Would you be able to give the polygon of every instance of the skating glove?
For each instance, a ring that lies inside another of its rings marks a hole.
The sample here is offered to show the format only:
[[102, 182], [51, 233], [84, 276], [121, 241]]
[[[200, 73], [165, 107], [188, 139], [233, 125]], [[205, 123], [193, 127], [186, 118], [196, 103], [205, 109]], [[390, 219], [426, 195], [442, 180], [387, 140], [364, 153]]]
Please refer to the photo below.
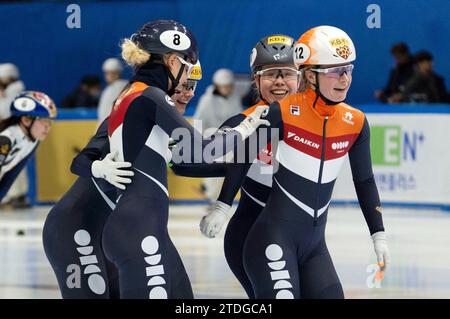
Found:
[[263, 105], [255, 108], [255, 110], [246, 117], [238, 126], [234, 127], [234, 130], [238, 131], [241, 135], [243, 140], [250, 136], [260, 125], [270, 126], [270, 122], [261, 118], [261, 116], [265, 116], [267, 111], [269, 107], [267, 105]]
[[375, 233], [371, 236], [373, 241], [375, 253], [376, 253], [378, 265], [379, 265], [382, 272], [384, 272], [390, 262], [390, 255], [387, 243], [386, 235], [384, 231], [380, 231]]
[[203, 217], [200, 223], [200, 229], [203, 235], [210, 238], [214, 238], [220, 231], [226, 219], [226, 216], [231, 207], [228, 205], [218, 200], [215, 204], [214, 209], [210, 213]]
[[131, 167], [131, 163], [125, 162], [114, 161], [114, 158], [118, 155], [117, 151], [113, 153], [108, 153], [103, 160], [97, 160], [92, 163], [91, 170], [93, 176], [97, 178], [102, 178], [106, 180], [111, 184], [120, 189], [125, 190], [126, 186], [122, 184], [131, 184], [131, 179], [125, 176], [134, 176], [134, 172], [131, 170], [127, 170], [123, 169]]

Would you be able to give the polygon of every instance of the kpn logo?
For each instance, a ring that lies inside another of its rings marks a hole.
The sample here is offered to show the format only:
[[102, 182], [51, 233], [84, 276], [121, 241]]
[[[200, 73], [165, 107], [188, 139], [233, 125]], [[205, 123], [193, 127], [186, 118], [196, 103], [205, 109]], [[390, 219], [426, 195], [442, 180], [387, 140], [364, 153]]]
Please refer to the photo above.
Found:
[[403, 161], [416, 161], [418, 148], [424, 143], [425, 137], [423, 133], [418, 131], [410, 131], [402, 130], [401, 125], [377, 126], [371, 126], [371, 152], [372, 162], [374, 165], [391, 166], [400, 166]]

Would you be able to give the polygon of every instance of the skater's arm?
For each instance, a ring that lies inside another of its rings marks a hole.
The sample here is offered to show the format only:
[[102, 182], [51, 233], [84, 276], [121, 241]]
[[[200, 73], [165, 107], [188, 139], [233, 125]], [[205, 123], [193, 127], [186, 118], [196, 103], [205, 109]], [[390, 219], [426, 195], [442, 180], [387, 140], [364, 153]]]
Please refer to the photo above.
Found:
[[[225, 177], [218, 200], [219, 201], [231, 206], [244, 180], [246, 175], [257, 155], [271, 140], [273, 138], [278, 139], [278, 137], [283, 135], [280, 131], [282, 128], [282, 120], [278, 102], [270, 106], [270, 110], [267, 116], [271, 124], [270, 128], [266, 128], [267, 132], [266, 134], [260, 134], [263, 127], [258, 128], [254, 135], [259, 138], [257, 141], [257, 152], [251, 152], [251, 139], [247, 139], [245, 143], [245, 160], [241, 162], [237, 160], [237, 156], [234, 156], [235, 159], [233, 163], [226, 166], [227, 171]], [[278, 134], [275, 135], [270, 129], [274, 129], [278, 130]]]
[[92, 173], [91, 168], [94, 161], [101, 159], [101, 157], [109, 152], [109, 142], [107, 129], [108, 127], [108, 119], [105, 119], [99, 127], [95, 135], [91, 139], [88, 143], [83, 149], [73, 160], [71, 166], [71, 172], [76, 175], [84, 177], [93, 177]]
[[[177, 175], [189, 177], [201, 177], [205, 178], [212, 177], [224, 177], [227, 171], [227, 166], [232, 165], [231, 163], [226, 163], [223, 162], [219, 163], [209, 163], [211, 164], [203, 163], [178, 163], [180, 164], [171, 163], [171, 168], [173, 172]], [[220, 127], [220, 129], [228, 128], [233, 127], [239, 124], [239, 123], [247, 117], [243, 114], [238, 114], [226, 120]]]
[[372, 167], [370, 151], [370, 129], [367, 119], [365, 119], [363, 127], [357, 139], [349, 152], [349, 156], [354, 183], [359, 203], [371, 235], [380, 231], [384, 231], [383, 221], [381, 211], [381, 205], [377, 187], [374, 178]]
[[181, 115], [170, 101], [165, 93], [158, 89], [150, 87], [145, 90], [142, 96], [135, 99], [132, 103], [144, 103], [147, 110], [154, 122], [171, 137], [178, 142], [179, 147], [178, 151], [186, 154], [183, 156], [175, 153], [172, 160], [178, 164], [180, 159], [183, 162], [198, 163], [202, 162], [211, 163], [216, 159], [221, 157], [237, 148], [258, 126], [264, 123], [268, 124], [267, 121], [259, 119], [263, 109], [256, 109], [254, 113], [250, 114], [237, 126], [230, 130], [220, 130], [210, 138], [204, 139], [199, 131], [198, 131], [185, 119]]
[[251, 165], [252, 164], [243, 163], [245, 164], [231, 164], [231, 166], [227, 166], [226, 174], [219, 196], [217, 200], [231, 206]]
[[9, 190], [11, 186], [17, 177], [24, 168], [26, 165], [29, 159], [34, 153], [37, 147], [37, 144], [34, 149], [23, 159], [14, 167], [6, 173], [5, 174], [0, 181], [0, 202]]
[[280, 107], [278, 103], [271, 104], [268, 111], [265, 116], [270, 123], [270, 127], [264, 126], [259, 126], [256, 130], [244, 143], [244, 150], [243, 155], [234, 152], [233, 157], [233, 165], [227, 165], [227, 174], [218, 199], [214, 204], [213, 210], [207, 215], [202, 218], [200, 222], [200, 229], [203, 235], [210, 238], [214, 238], [218, 233], [224, 224], [228, 213], [231, 209], [231, 205], [251, 165], [258, 154], [269, 142], [273, 145], [277, 145], [277, 141], [273, 141], [272, 137], [277, 138], [284, 135], [279, 131], [283, 128]]

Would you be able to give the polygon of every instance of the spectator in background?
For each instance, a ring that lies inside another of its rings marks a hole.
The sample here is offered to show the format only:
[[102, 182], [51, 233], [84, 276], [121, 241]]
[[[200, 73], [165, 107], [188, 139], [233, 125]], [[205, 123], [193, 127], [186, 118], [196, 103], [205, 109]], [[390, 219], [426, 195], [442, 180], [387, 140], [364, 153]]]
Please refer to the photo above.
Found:
[[[200, 98], [193, 119], [202, 121], [203, 135], [207, 137], [211, 136], [217, 128], [223, 124], [227, 119], [243, 111], [242, 110], [239, 96], [234, 93], [234, 76], [233, 72], [227, 69], [218, 69], [213, 76], [213, 84], [209, 86], [204, 94]], [[223, 178], [207, 178], [203, 180], [202, 187], [203, 193], [210, 204], [214, 202], [218, 195], [222, 184]]]
[[[11, 114], [11, 105], [15, 97], [25, 90], [25, 86], [23, 82], [19, 80], [20, 74], [17, 66], [11, 63], [6, 63], [4, 64], [0, 64], [0, 120], [4, 120], [10, 118]], [[6, 195], [5, 194], [2, 202], [12, 206], [12, 208], [21, 208], [28, 207], [29, 203], [27, 198], [28, 188], [28, 178], [26, 170], [24, 168], [15, 179]]]
[[20, 76], [18, 68], [14, 64], [10, 63], [6, 63], [4, 64], [0, 64], [0, 120], [2, 120], [10, 117], [10, 107], [11, 103], [18, 94], [25, 90], [25, 86], [23, 82], [19, 80], [19, 76]]
[[397, 103], [401, 102], [402, 98], [402, 92], [406, 83], [413, 77], [414, 73], [414, 65], [407, 45], [401, 42], [394, 45], [391, 49], [391, 53], [394, 58], [396, 64], [394, 68], [390, 71], [388, 82], [384, 90], [375, 92], [375, 96], [381, 101], [391, 103]]
[[252, 81], [248, 91], [247, 92], [241, 99], [241, 103], [243, 107], [245, 109], [250, 107], [256, 104], [259, 100], [259, 95], [257, 87], [255, 82], [253, 81]]
[[434, 72], [433, 67], [433, 56], [427, 51], [421, 51], [414, 55], [415, 71], [413, 76], [405, 85], [402, 95], [402, 101], [407, 102], [441, 103], [447, 103], [448, 101], [444, 78]]
[[127, 85], [128, 81], [120, 78], [123, 70], [121, 62], [116, 58], [110, 58], [105, 60], [103, 64], [102, 69], [104, 73], [104, 78], [107, 85], [101, 94], [97, 112], [98, 114], [98, 119], [100, 123], [106, 118], [108, 117], [111, 111], [113, 104], [125, 86]]
[[91, 107], [97, 107], [99, 102], [99, 98], [101, 91], [100, 77], [91, 75], [87, 75], [83, 77], [79, 85], [73, 92], [66, 96], [61, 104], [62, 108]]
[[[213, 84], [209, 86], [204, 94], [200, 98], [194, 115], [194, 119], [203, 121], [202, 122], [203, 131], [210, 128], [217, 128], [230, 117], [242, 111], [240, 100], [240, 97], [234, 94], [234, 76], [233, 72], [227, 69], [218, 69], [213, 76]], [[205, 134], [208, 136], [212, 135], [213, 131], [211, 134]]]

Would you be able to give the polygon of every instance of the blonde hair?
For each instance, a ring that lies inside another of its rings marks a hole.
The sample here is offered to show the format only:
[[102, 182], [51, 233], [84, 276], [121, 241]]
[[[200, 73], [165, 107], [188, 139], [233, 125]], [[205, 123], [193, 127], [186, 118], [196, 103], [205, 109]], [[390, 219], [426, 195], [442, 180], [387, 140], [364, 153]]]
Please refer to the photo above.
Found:
[[307, 65], [300, 68], [301, 73], [301, 77], [298, 89], [298, 92], [301, 93], [305, 92], [308, 87], [309, 83], [306, 77], [306, 71], [314, 67], [311, 65]]
[[133, 67], [137, 67], [142, 65], [150, 60], [151, 54], [148, 52], [142, 49], [135, 43], [129, 39], [124, 39], [120, 46], [121, 46], [121, 54], [124, 61], [129, 65]]

